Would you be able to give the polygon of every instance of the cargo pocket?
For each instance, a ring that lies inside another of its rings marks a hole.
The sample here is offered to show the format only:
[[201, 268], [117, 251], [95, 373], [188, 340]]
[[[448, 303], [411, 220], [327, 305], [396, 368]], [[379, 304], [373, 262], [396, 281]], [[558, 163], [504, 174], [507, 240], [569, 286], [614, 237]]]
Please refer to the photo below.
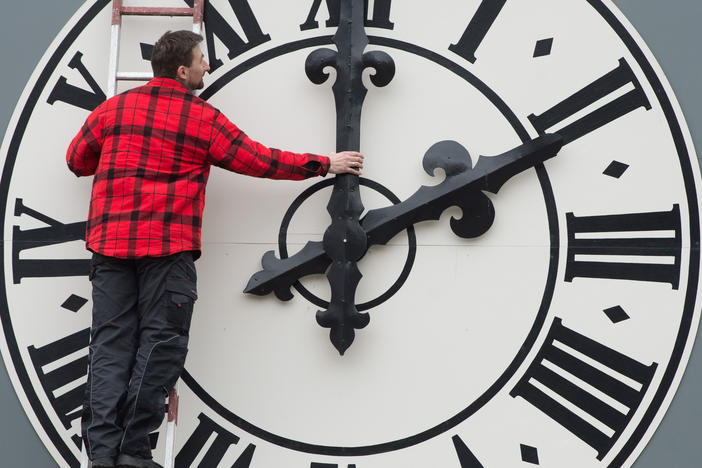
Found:
[[197, 293], [195, 283], [186, 279], [169, 278], [166, 282], [166, 290], [168, 309], [168, 314], [167, 318], [170, 324], [179, 330], [182, 335], [188, 335], [195, 302], [197, 298]]

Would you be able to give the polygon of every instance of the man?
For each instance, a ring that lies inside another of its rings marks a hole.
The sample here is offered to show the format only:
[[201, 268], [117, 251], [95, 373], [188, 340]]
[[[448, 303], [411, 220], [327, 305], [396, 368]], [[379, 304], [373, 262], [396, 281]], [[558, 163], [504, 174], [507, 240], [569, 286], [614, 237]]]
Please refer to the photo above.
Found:
[[199, 46], [202, 37], [189, 31], [166, 32], [153, 47], [152, 64], [155, 78], [150, 82], [109, 99], [92, 112], [67, 151], [68, 167], [78, 176], [94, 175], [85, 244], [93, 253], [91, 272], [93, 305], [88, 380], [82, 418], [82, 436], [93, 467], [158, 467], [152, 460], [148, 435], [162, 423], [166, 395], [176, 382], [184, 366], [193, 305], [197, 297], [195, 261], [200, 255], [200, 235], [206, 183], [212, 165], [251, 176], [296, 180], [333, 173], [359, 173], [364, 157], [356, 152], [333, 153], [328, 157], [275, 150], [251, 140], [219, 111], [191, 92], [203, 87], [203, 75], [210, 69]]

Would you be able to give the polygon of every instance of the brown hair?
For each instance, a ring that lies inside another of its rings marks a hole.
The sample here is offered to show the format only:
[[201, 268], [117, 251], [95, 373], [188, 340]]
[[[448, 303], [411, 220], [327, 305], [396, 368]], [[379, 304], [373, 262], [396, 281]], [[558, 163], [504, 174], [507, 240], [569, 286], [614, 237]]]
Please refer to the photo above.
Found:
[[155, 77], [175, 78], [179, 66], [191, 66], [193, 59], [193, 48], [200, 43], [203, 39], [201, 35], [185, 30], [178, 31], [168, 31], [155, 43], [152, 54], [151, 61], [152, 70]]

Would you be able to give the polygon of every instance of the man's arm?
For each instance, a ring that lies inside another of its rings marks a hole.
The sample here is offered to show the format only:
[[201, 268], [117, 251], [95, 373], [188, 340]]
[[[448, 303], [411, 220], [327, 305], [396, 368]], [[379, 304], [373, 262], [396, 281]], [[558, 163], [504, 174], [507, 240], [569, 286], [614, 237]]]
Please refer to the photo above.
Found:
[[98, 108], [90, 115], [78, 133], [71, 142], [67, 151], [66, 158], [69, 169], [78, 176], [87, 176], [95, 173], [99, 160], [103, 141], [102, 136], [102, 118]]
[[330, 172], [335, 174], [348, 172], [359, 174], [358, 169], [362, 168], [363, 156], [355, 152], [332, 153], [329, 157], [308, 153], [301, 154], [270, 148], [252, 140], [242, 131], [222, 114], [218, 112], [214, 120], [209, 153], [210, 163], [226, 169], [243, 174], [264, 178], [300, 180], [314, 176], [323, 176]]

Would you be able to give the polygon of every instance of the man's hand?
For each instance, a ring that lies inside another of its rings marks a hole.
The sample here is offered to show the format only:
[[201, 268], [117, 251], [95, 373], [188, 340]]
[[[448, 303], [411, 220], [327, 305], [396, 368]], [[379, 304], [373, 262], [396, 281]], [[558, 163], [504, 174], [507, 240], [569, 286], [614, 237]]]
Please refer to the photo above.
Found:
[[349, 173], [357, 175], [362, 175], [359, 170], [363, 168], [363, 161], [364, 157], [361, 153], [353, 151], [343, 151], [338, 153], [332, 153], [329, 155], [330, 161], [330, 166], [328, 172], [332, 174], [338, 174]]

